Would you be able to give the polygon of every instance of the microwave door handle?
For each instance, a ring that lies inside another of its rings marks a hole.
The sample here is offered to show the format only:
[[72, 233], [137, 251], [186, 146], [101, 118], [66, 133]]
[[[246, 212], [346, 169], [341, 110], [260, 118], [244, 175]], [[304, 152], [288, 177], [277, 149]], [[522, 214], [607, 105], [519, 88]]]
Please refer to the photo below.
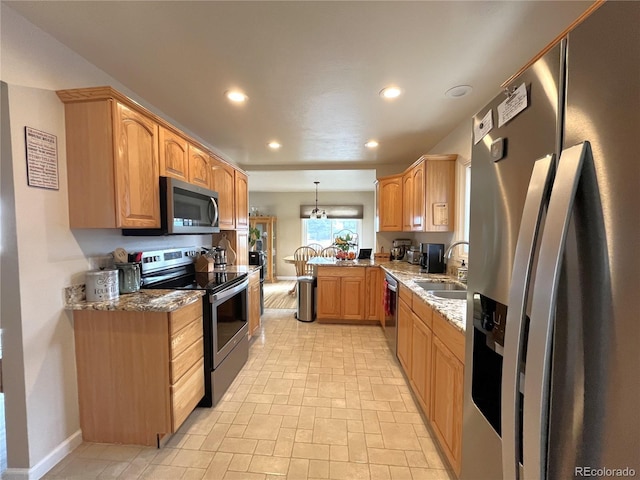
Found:
[[503, 362], [503, 370], [501, 390], [501, 410], [503, 479], [517, 480], [519, 471], [518, 464], [520, 435], [519, 428], [520, 378], [519, 374], [523, 349], [525, 316], [534, 255], [539, 231], [541, 217], [548, 202], [553, 170], [554, 157], [550, 155], [536, 160], [531, 176], [523, 210], [516, 246], [506, 321]]
[[541, 241], [533, 293], [527, 350], [526, 369], [524, 384], [523, 433], [523, 460], [524, 478], [529, 479], [546, 479], [548, 426], [552, 341], [562, 259], [565, 251], [567, 234], [582, 168], [586, 156], [591, 154], [589, 142], [585, 142], [564, 150], [561, 154], [553, 186]]
[[[209, 220], [211, 221], [211, 226], [216, 226], [217, 223], [219, 218], [219, 211], [217, 203], [215, 198], [214, 197], [210, 197], [210, 199]], [[213, 210], [213, 215], [211, 215], [211, 210]]]

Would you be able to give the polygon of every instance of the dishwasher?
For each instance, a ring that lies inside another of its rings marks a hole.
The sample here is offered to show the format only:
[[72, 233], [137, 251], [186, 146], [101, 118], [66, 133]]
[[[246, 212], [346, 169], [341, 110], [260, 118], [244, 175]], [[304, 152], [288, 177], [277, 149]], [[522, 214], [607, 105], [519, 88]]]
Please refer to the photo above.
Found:
[[385, 273], [384, 309], [384, 325], [385, 335], [390, 348], [394, 356], [396, 356], [397, 348], [397, 317], [398, 295], [398, 284], [396, 279], [388, 273]]

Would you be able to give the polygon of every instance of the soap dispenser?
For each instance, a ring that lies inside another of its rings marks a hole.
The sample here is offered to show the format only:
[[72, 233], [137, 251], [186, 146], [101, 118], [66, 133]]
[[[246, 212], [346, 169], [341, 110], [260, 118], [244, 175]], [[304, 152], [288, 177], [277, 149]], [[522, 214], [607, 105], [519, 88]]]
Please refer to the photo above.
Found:
[[465, 260], [462, 260], [461, 266], [459, 268], [458, 266], [457, 274], [458, 281], [465, 282], [466, 284], [468, 272], [468, 268], [466, 264], [465, 265]]

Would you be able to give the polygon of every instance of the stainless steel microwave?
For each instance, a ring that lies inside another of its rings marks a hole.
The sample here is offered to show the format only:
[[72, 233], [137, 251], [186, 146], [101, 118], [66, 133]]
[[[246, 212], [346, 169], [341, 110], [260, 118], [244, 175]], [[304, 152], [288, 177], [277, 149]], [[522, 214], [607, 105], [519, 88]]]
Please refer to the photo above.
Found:
[[208, 234], [220, 232], [219, 222], [218, 193], [201, 187], [168, 177], [160, 177], [160, 193], [161, 227], [157, 229], [123, 229], [122, 234], [128, 236], [169, 235], [190, 234]]

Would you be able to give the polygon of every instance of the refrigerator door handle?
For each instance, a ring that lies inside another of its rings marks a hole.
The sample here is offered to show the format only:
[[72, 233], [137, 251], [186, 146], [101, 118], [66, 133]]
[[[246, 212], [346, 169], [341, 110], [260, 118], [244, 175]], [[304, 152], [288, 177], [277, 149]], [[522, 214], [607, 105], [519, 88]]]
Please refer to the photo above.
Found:
[[518, 480], [519, 460], [520, 424], [519, 420], [520, 404], [520, 367], [522, 358], [526, 309], [534, 255], [539, 231], [540, 220], [549, 200], [549, 192], [553, 176], [554, 157], [549, 155], [535, 161], [522, 214], [514, 258], [506, 321], [501, 392], [502, 457], [503, 469], [503, 479], [508, 480]]
[[541, 480], [546, 478], [551, 356], [551, 349], [561, 263], [566, 244], [566, 236], [585, 157], [590, 154], [590, 146], [587, 141], [564, 150], [561, 154], [552, 190], [544, 229], [541, 240], [535, 279], [528, 337], [524, 394], [523, 431], [523, 469], [525, 479]]

